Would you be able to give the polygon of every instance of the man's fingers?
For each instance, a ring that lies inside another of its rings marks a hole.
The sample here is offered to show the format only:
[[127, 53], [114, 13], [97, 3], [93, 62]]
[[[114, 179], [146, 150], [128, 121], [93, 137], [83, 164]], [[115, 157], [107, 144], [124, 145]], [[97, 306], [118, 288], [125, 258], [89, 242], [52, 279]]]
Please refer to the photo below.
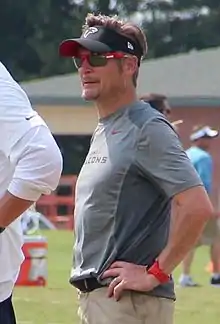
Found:
[[110, 268], [104, 272], [102, 276], [102, 279], [111, 277], [115, 278], [113, 277], [118, 277], [120, 275], [121, 271], [122, 270], [118, 268], [114, 268], [112, 269]]
[[116, 301], [119, 301], [120, 297], [121, 299], [122, 294], [125, 289], [125, 285], [123, 281], [121, 281], [115, 286], [114, 290], [113, 295]]
[[124, 268], [129, 265], [129, 263], [122, 261], [117, 261], [113, 263], [112, 264], [110, 267], [110, 269], [117, 268]]
[[108, 297], [112, 297], [113, 296], [115, 287], [119, 284], [121, 280], [120, 277], [115, 277], [117, 278], [113, 279], [108, 287]]

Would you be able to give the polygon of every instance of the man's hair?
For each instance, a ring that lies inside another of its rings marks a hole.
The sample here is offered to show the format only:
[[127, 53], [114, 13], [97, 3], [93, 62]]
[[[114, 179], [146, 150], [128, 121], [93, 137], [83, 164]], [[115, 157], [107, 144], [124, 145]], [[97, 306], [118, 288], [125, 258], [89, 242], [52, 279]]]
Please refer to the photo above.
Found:
[[[143, 53], [143, 58], [147, 53], [147, 43], [145, 35], [143, 31], [136, 25], [131, 22], [126, 22], [122, 20], [116, 15], [112, 16], [108, 16], [100, 14], [96, 15], [91, 13], [89, 13], [86, 18], [82, 30], [84, 33], [89, 27], [98, 26], [102, 26], [107, 28], [112, 29], [120, 34], [129, 38], [133, 41], [139, 44], [141, 48]], [[137, 69], [137, 70], [133, 77], [133, 82], [136, 87], [137, 84], [137, 79], [139, 71], [139, 69]]]
[[167, 107], [166, 108], [165, 102], [167, 99], [167, 97], [165, 95], [161, 94], [150, 93], [145, 95], [144, 95], [140, 97], [140, 100], [142, 100], [149, 103], [152, 107], [159, 111], [159, 112], [164, 113]]

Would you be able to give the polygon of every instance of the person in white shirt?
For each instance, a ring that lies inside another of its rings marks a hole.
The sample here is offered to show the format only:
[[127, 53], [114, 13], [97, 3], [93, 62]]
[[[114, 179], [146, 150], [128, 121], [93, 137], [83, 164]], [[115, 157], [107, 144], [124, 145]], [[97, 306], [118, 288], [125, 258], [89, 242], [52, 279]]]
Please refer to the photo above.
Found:
[[57, 187], [62, 171], [62, 157], [59, 149], [49, 129], [43, 120], [32, 107], [26, 94], [18, 84], [12, 77], [3, 64], [0, 61], [0, 324], [15, 324], [16, 322], [12, 302], [12, 292], [19, 273], [20, 267], [24, 257], [22, 251], [23, 238], [21, 224], [21, 219], [20, 215], [24, 212], [35, 202], [39, 199], [42, 194], [49, 194]]

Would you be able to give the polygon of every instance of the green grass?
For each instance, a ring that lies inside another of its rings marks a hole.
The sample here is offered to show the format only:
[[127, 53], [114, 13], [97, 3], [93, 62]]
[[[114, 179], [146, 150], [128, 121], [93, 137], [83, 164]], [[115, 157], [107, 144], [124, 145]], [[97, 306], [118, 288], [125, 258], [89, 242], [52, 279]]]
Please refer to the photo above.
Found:
[[[77, 315], [77, 301], [75, 291], [68, 283], [69, 274], [72, 260], [72, 251], [73, 237], [71, 232], [65, 231], [51, 231], [46, 233], [48, 238], [49, 253], [48, 262], [48, 286], [43, 288], [33, 287], [16, 287], [14, 295], [14, 303], [18, 321], [18, 324], [75, 324], [79, 323]], [[210, 287], [208, 283], [209, 276], [204, 269], [208, 261], [208, 252], [207, 248], [202, 248], [197, 251], [195, 261], [193, 267], [193, 273], [195, 277], [203, 286], [199, 288], [176, 289], [177, 297], [175, 319], [175, 324], [215, 324], [219, 322], [220, 316], [220, 288]], [[179, 268], [174, 275], [177, 277], [179, 273]]]

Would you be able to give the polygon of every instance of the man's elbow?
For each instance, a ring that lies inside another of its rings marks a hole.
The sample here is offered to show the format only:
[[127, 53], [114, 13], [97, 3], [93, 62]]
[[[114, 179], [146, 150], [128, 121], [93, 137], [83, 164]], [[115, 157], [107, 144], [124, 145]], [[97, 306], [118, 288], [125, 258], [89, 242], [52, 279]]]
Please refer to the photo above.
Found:
[[181, 207], [185, 213], [183, 214], [192, 215], [194, 220], [199, 223], [200, 222], [205, 222], [214, 217], [214, 209], [210, 199], [205, 189], [201, 186], [197, 186], [187, 190], [179, 194], [174, 198], [174, 202]]
[[213, 206], [209, 198], [207, 197], [203, 198], [205, 199], [195, 202], [193, 208], [193, 212], [196, 217], [199, 220], [197, 221], [202, 221], [206, 222], [213, 218], [215, 214]]

